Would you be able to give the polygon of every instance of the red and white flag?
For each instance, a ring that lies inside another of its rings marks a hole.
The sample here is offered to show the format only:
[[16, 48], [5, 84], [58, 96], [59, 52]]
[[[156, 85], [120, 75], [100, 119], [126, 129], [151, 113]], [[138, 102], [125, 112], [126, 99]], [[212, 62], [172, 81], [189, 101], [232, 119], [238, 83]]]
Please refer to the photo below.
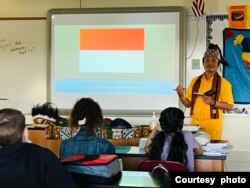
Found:
[[193, 12], [196, 17], [199, 17], [203, 15], [204, 13], [204, 7], [205, 5], [204, 0], [193, 0], [192, 7]]
[[144, 73], [144, 37], [145, 33], [144, 28], [85, 28], [80, 30], [80, 72], [117, 72], [124, 73], [128, 72], [137, 73]]

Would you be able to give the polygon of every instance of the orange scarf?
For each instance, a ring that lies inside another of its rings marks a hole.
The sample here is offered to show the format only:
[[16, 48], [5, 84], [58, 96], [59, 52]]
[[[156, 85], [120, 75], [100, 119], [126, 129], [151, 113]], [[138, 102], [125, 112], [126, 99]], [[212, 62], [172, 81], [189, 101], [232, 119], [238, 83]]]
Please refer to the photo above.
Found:
[[[210, 97], [216, 101], [218, 101], [219, 96], [221, 87], [221, 76], [216, 72], [213, 78], [212, 88], [215, 92], [215, 94]], [[204, 74], [203, 74], [199, 76], [195, 82], [192, 89], [191, 107], [190, 114], [192, 117], [194, 107], [197, 97], [198, 96], [193, 94], [194, 92], [198, 92], [201, 83], [201, 79]], [[219, 117], [219, 113], [218, 108], [214, 107], [215, 106], [210, 105], [210, 115], [211, 119], [218, 119]]]

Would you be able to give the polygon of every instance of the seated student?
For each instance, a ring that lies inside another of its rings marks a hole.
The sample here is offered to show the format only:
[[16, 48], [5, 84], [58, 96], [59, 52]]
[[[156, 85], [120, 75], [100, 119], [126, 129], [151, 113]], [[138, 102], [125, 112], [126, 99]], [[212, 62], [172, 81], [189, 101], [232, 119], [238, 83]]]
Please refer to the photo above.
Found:
[[72, 188], [76, 186], [69, 172], [63, 167], [61, 165], [58, 159], [51, 151], [47, 149], [31, 143], [25, 143], [23, 139], [27, 139], [27, 133], [24, 133], [25, 127], [25, 117], [19, 110], [7, 108], [0, 110], [0, 187], [4, 187], [9, 188], [9, 187], [42, 188], [59, 188], [63, 187]]
[[97, 102], [90, 98], [82, 98], [77, 101], [72, 110], [69, 120], [69, 125], [72, 131], [74, 136], [68, 139], [61, 142], [60, 149], [60, 159], [63, 159], [72, 155], [79, 154], [91, 155], [106, 154], [115, 154], [115, 148], [113, 144], [107, 140], [96, 136], [97, 128], [102, 124], [103, 120], [102, 110]]
[[163, 160], [174, 161], [182, 163], [186, 165], [189, 171], [194, 171], [194, 153], [198, 154], [202, 154], [203, 150], [201, 146], [198, 143], [193, 136], [191, 132], [183, 131], [182, 130], [184, 122], [184, 113], [180, 109], [173, 107], [169, 107], [171, 108], [167, 108], [161, 112], [159, 121], [160, 125], [156, 126], [150, 134], [148, 138], [144, 149], [149, 155], [151, 160]]

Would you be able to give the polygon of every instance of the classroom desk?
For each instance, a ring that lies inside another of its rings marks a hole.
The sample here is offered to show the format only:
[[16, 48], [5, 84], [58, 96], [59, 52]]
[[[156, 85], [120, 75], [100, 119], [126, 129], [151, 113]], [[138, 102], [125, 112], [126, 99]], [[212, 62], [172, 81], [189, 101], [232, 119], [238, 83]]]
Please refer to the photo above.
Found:
[[[147, 188], [153, 188], [160, 187], [160, 185], [156, 182], [154, 177], [151, 176], [151, 173], [147, 172], [129, 171], [122, 171], [121, 178], [118, 179], [118, 180], [111, 183], [89, 183], [85, 181], [82, 181], [79, 179], [76, 181], [80, 188], [115, 188], [119, 187], [126, 188], [136, 188], [140, 187]], [[168, 178], [166, 173], [166, 178], [165, 182], [170, 183]]]
[[[132, 146], [116, 146], [117, 149], [117, 153], [122, 160], [123, 160], [123, 164], [124, 170], [128, 170], [130, 171], [137, 170], [136, 168], [138, 164], [141, 160], [146, 160], [147, 156], [143, 150], [139, 150], [139, 147]], [[202, 172], [223, 172], [224, 170], [224, 164], [227, 156], [208, 156], [198, 155], [200, 156], [195, 156], [195, 171]], [[30, 140], [34, 143], [44, 147], [48, 148], [52, 151], [59, 157], [59, 151], [61, 140], [54, 140], [46, 139], [45, 136], [44, 132], [44, 128], [34, 128], [30, 127], [32, 128], [28, 128]], [[137, 139], [132, 139], [132, 144], [135, 145], [138, 141], [135, 140]]]
[[[32, 142], [39, 145], [43, 147], [49, 148], [58, 158], [59, 156], [59, 152], [60, 144], [62, 140], [60, 139], [46, 139], [45, 136], [45, 128], [39, 127], [34, 127], [31, 125], [29, 125], [28, 128], [29, 137]], [[115, 145], [115, 146], [119, 145], [134, 146], [138, 146], [140, 138], [132, 138], [130, 139], [106, 139], [109, 141]]]
[[33, 143], [49, 149], [58, 157], [59, 157], [59, 151], [61, 140], [50, 139], [46, 139], [45, 137], [45, 133], [44, 128], [35, 127], [28, 127], [28, 129], [29, 137], [32, 142]]
[[[139, 148], [140, 147], [132, 146], [116, 146], [116, 152], [118, 156], [122, 159], [124, 170], [127, 170], [136, 171], [137, 169], [138, 164], [143, 160], [147, 159], [148, 157], [144, 150]], [[199, 155], [195, 155], [195, 171], [200, 172], [223, 172], [224, 170], [224, 163], [226, 159], [226, 156], [211, 156]]]

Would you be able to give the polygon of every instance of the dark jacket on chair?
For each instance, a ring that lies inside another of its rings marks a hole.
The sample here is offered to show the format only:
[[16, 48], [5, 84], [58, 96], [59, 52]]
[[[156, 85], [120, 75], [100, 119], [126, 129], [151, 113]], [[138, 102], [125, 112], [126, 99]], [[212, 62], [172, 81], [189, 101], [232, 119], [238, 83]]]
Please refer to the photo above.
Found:
[[63, 167], [61, 165], [57, 157], [49, 150], [41, 147], [34, 144], [26, 143], [17, 143], [1, 148], [0, 149], [0, 187], [9, 188], [21, 187], [30, 188], [75, 188], [76, 186], [69, 172]]

